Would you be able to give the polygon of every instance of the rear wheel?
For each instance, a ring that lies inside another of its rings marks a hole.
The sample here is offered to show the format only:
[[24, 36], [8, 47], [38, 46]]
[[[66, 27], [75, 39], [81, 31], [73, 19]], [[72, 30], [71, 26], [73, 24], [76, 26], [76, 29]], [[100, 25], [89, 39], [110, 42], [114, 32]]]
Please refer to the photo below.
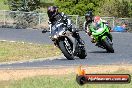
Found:
[[66, 37], [64, 41], [60, 41], [59, 44], [60, 49], [64, 55], [68, 60], [74, 60], [73, 49], [72, 45], [71, 44], [67, 39]]
[[80, 48], [78, 57], [81, 59], [85, 59], [85, 58], [87, 55], [86, 51], [84, 46], [80, 46], [82, 47]]
[[103, 41], [103, 43], [107, 51], [107, 52], [114, 53], [113, 45], [111, 41], [107, 36]]

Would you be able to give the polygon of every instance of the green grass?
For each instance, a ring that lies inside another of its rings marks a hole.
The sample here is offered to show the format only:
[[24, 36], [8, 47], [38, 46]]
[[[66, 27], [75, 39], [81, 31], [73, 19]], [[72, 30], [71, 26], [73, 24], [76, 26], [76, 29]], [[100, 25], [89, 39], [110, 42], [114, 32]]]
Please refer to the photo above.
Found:
[[40, 0], [40, 2], [51, 3], [55, 2], [53, 1], [55, 0]]
[[[9, 10], [9, 7], [7, 3], [8, 3], [7, 0], [0, 0], [0, 8], [1, 6], [0, 10]], [[50, 3], [54, 3], [54, 0], [40, 0], [41, 3], [48, 3], [46, 4]]]
[[9, 9], [8, 5], [3, 2], [5, 1], [6, 3], [6, 0], [0, 0], [0, 8], [1, 6], [0, 10], [9, 10]]
[[131, 88], [132, 86], [132, 82], [128, 84], [86, 84], [82, 86], [81, 86], [78, 84], [77, 83], [75, 79], [76, 79], [76, 74], [68, 74], [70, 75], [52, 76], [40, 76], [29, 78], [25, 78], [21, 80], [13, 81], [5, 82], [4, 84], [4, 81], [2, 86], [2, 83], [0, 88], [5, 88], [3, 87], [8, 88]]
[[54, 47], [54, 45], [48, 45], [32, 44], [27, 43], [13, 42], [0, 42], [0, 62], [11, 61], [27, 60], [32, 59], [44, 58], [49, 57], [61, 55], [61, 53], [58, 48]]

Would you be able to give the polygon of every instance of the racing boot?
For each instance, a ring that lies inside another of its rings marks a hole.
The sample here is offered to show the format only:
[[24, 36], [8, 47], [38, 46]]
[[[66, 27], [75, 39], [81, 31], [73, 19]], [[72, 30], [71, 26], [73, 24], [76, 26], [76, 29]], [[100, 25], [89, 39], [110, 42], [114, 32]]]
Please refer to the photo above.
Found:
[[[78, 43], [79, 49], [84, 49], [84, 44], [85, 44], [83, 40], [80, 38], [79, 33], [75, 32], [73, 33], [73, 37], [75, 37]], [[75, 50], [73, 54], [76, 56], [78, 55], [78, 54]]]
[[79, 33], [75, 32], [74, 31], [73, 35], [77, 40], [80, 46], [84, 46], [84, 42], [80, 37]]

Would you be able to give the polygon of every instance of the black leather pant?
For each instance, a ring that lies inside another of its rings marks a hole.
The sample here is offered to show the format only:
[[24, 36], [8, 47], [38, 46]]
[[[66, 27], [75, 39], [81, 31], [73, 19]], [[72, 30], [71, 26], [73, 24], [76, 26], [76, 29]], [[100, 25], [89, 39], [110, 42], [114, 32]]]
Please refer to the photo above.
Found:
[[83, 42], [81, 38], [80, 37], [79, 33], [78, 32], [74, 32], [73, 35], [73, 37], [77, 39], [77, 41], [81, 44], [83, 44]]

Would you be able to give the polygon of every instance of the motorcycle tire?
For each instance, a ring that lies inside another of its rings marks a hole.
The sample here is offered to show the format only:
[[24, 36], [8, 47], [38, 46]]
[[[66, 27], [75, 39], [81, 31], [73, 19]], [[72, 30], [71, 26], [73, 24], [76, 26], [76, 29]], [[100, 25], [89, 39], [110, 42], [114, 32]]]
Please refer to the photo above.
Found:
[[77, 56], [81, 59], [85, 59], [86, 55], [87, 56], [85, 48], [83, 48], [82, 50], [81, 48], [79, 55]]
[[107, 37], [106, 37], [103, 42], [104, 45], [107, 51], [107, 52], [114, 53], [113, 45], [111, 44], [110, 43], [110, 39]]
[[68, 60], [74, 60], [74, 58], [73, 54], [70, 54], [67, 50], [65, 46], [65, 45], [64, 41], [60, 41], [59, 44], [60, 49], [64, 55]]

